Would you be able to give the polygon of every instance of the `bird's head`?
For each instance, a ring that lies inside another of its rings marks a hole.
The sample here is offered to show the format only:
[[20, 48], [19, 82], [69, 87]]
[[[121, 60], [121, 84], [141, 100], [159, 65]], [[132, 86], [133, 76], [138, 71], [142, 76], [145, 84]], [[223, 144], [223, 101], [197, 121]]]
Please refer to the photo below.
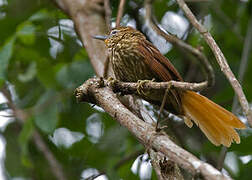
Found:
[[110, 48], [116, 46], [119, 42], [128, 43], [134, 42], [134, 40], [139, 39], [137, 40], [145, 39], [144, 35], [140, 32], [139, 31], [134, 29], [131, 27], [117, 27], [119, 28], [115, 28], [110, 31], [109, 35], [103, 36], [99, 35], [95, 36], [93, 36], [93, 38], [101, 40], [103, 40], [108, 48]]

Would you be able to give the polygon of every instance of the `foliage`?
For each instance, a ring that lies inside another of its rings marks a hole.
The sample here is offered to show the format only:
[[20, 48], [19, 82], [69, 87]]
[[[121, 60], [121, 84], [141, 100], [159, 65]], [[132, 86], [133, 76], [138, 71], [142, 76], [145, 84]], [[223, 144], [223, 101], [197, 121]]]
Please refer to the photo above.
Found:
[[[50, 1], [30, 0], [2, 0], [0, 6], [0, 88], [5, 84], [12, 86], [13, 100], [17, 107], [29, 113], [29, 117], [22, 126], [18, 121], [12, 121], [2, 133], [6, 143], [6, 154], [5, 163], [6, 173], [10, 178], [19, 177], [30, 179], [47, 179], [54, 176], [43, 153], [35, 144], [32, 137], [35, 130], [41, 134], [45, 143], [62, 166], [67, 179], [80, 179], [85, 169], [92, 168], [105, 173], [111, 179], [139, 179], [139, 174], [135, 175], [131, 169], [133, 163], [136, 158], [128, 160], [116, 170], [116, 165], [122, 158], [144, 148], [129, 133], [108, 115], [98, 108], [94, 108], [89, 104], [77, 104], [74, 95], [74, 89], [94, 74], [87, 54], [74, 31], [73, 25], [69, 18]], [[207, 26], [228, 60], [233, 71], [237, 76], [249, 19], [251, 18], [251, 1], [221, 0], [189, 4], [193, 11], [201, 22]], [[188, 27], [184, 37], [185, 41], [196, 47], [203, 47], [204, 52], [214, 67], [216, 74], [216, 86], [204, 92], [216, 102], [230, 110], [232, 105], [233, 91], [221, 72], [212, 53], [200, 36], [192, 27]], [[220, 148], [210, 144], [197, 128], [188, 129], [180, 122], [171, 122], [182, 128], [181, 132], [187, 134], [183, 138], [184, 146], [198, 157], [216, 165]], [[238, 157], [252, 154], [252, 131], [249, 129], [241, 133], [241, 145], [232, 145], [229, 151], [233, 152], [232, 158], [237, 160], [237, 167], [234, 171], [227, 161], [227, 170], [235, 179], [250, 179], [249, 173], [252, 168], [252, 161], [245, 163]], [[202, 81], [201, 71], [197, 71], [197, 61], [184, 56], [180, 49], [171, 48], [166, 55], [180, 71], [182, 75], [187, 76], [190, 72], [191, 81]], [[137, 25], [147, 35], [149, 30], [143, 22], [143, 16], [139, 12], [140, 19], [133, 16], [136, 10], [135, 5], [140, 9], [143, 5], [141, 0], [128, 0], [123, 21], [124, 26], [134, 18]], [[174, 1], [164, 1], [156, 0], [153, 5], [156, 18], [160, 22], [167, 11], [182, 14], [177, 5]], [[244, 91], [250, 102], [252, 98], [252, 76], [248, 74], [252, 71], [252, 53], [250, 52], [249, 62], [243, 83]], [[112, 20], [115, 20], [118, 2], [114, 0], [110, 2], [112, 7]], [[9, 108], [6, 103], [0, 103], [0, 111], [5, 111]], [[194, 68], [196, 71], [191, 72], [188, 67]], [[152, 179], [156, 178], [153, 174]]]

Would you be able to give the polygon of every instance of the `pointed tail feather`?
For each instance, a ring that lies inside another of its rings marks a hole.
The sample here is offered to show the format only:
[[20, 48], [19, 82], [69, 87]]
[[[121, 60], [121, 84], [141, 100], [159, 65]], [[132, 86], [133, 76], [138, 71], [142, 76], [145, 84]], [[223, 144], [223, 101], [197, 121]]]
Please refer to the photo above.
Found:
[[222, 144], [228, 148], [234, 140], [238, 145], [240, 142], [240, 138], [238, 134], [234, 128], [241, 129], [247, 128], [235, 115], [203, 96], [192, 91], [185, 91], [182, 96], [182, 106], [186, 117], [192, 119], [196, 124], [204, 133], [211, 142], [217, 146]]

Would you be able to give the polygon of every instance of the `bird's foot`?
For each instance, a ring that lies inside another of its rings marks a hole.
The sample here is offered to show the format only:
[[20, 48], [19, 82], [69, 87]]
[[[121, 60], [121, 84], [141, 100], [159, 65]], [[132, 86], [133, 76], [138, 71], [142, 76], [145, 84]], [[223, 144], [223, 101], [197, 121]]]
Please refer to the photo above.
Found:
[[119, 81], [118, 80], [113, 78], [114, 77], [109, 77], [106, 81], [106, 86], [107, 86], [112, 89], [113, 92], [116, 93], [120, 92], [120, 89], [117, 88], [117, 84]]
[[148, 92], [144, 92], [144, 84], [149, 83], [147, 82], [152, 82], [155, 80], [153, 79], [151, 80], [138, 80], [137, 82], [138, 84], [137, 89], [137, 93], [140, 95], [148, 96]]
[[113, 85], [118, 81], [112, 77], [108, 77], [107, 82], [106, 81], [107, 86], [112, 87], [113, 87]]
[[156, 124], [155, 130], [156, 128], [156, 132], [160, 132], [164, 129], [168, 128], [168, 126], [166, 125], [164, 125], [160, 127], [158, 121]]

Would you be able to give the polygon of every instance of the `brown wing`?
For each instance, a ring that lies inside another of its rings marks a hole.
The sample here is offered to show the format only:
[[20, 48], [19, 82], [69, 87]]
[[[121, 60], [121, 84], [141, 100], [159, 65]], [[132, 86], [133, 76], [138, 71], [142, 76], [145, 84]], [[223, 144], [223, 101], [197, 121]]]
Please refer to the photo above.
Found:
[[138, 49], [142, 54], [144, 56], [145, 62], [156, 75], [163, 81], [171, 81], [169, 80], [183, 81], [183, 79], [175, 68], [167, 58], [161, 54], [159, 50], [153, 46], [153, 44], [146, 40], [139, 42], [141, 45], [137, 47], [140, 49]]
[[[141, 52], [141, 53], [144, 58], [145, 62], [153, 72], [161, 81], [171, 81], [169, 80], [183, 81], [182, 77], [180, 75], [175, 68], [167, 58], [161, 54], [159, 50], [152, 45], [151, 43], [146, 40], [142, 40], [144, 41], [138, 42], [142, 44], [138, 47], [138, 51]], [[173, 89], [169, 91], [170, 96], [168, 96], [168, 103], [172, 104], [173, 107], [180, 115], [182, 110], [181, 105], [181, 99], [179, 91]]]

